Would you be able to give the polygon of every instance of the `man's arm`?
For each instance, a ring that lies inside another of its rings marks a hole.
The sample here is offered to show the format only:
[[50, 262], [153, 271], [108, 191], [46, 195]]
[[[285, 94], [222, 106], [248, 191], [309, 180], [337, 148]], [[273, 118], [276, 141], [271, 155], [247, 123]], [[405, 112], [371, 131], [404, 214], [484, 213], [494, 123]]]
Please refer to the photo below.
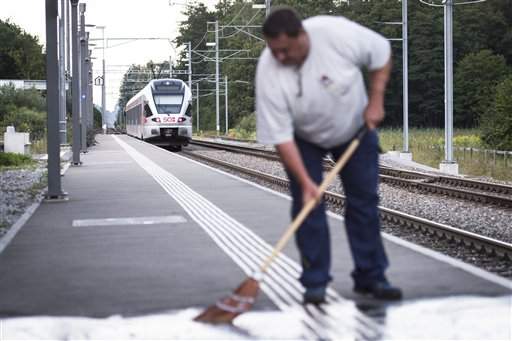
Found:
[[384, 118], [385, 113], [384, 110], [384, 96], [391, 69], [391, 57], [386, 64], [381, 68], [369, 72], [370, 80], [369, 102], [364, 114], [364, 118], [367, 124], [370, 129], [375, 129]]
[[291, 141], [276, 145], [276, 148], [284, 165], [299, 183], [302, 189], [303, 195], [303, 202], [304, 204], [308, 202], [312, 199], [317, 199], [320, 195], [318, 187], [310, 177], [307, 172], [296, 144], [294, 141]]

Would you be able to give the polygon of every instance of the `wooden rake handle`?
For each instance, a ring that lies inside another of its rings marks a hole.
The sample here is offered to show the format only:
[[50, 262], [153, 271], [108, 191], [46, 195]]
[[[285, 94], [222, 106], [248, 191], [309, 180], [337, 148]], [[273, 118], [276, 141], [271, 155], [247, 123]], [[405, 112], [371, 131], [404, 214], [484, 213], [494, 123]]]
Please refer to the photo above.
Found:
[[338, 160], [335, 165], [323, 180], [319, 187], [320, 194], [319, 197], [312, 199], [305, 204], [299, 213], [289, 226], [274, 248], [271, 255], [269, 255], [263, 264], [260, 269], [261, 274], [265, 273], [268, 269], [270, 265], [281, 251], [312, 210], [322, 198], [323, 193], [325, 192], [327, 188], [333, 181], [351, 157], [356, 149], [357, 149], [362, 139], [368, 130], [367, 126], [365, 124], [357, 133], [348, 147], [341, 157]]

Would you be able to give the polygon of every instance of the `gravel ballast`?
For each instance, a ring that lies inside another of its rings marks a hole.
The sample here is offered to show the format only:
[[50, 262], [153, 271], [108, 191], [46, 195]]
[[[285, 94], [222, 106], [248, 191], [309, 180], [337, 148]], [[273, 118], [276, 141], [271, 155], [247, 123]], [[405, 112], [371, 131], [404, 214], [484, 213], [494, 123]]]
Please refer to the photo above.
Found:
[[45, 168], [39, 167], [32, 169], [16, 169], [0, 171], [0, 239], [25, 211], [31, 204], [38, 200], [41, 190], [45, 185], [44, 180]]
[[[477, 233], [486, 235], [492, 238], [510, 242], [510, 216], [511, 210], [440, 196], [415, 193], [404, 189], [395, 188], [381, 183], [380, 188], [381, 206], [392, 208], [412, 215], [421, 216], [425, 218]], [[508, 278], [512, 278], [512, 260], [498, 259], [491, 255], [485, 255], [473, 249], [462, 246], [410, 228], [383, 222], [382, 227], [383, 231], [411, 242], [464, 261], [486, 270]], [[286, 174], [279, 162], [233, 153], [207, 149], [194, 149], [192, 154], [199, 154], [281, 177], [286, 178]], [[288, 193], [287, 189], [275, 184], [269, 184], [264, 181], [226, 169], [229, 172], [283, 193]], [[338, 182], [327, 190], [342, 193], [342, 186]], [[329, 209], [335, 213], [343, 215], [343, 209], [330, 205]], [[218, 166], [211, 164], [214, 168]]]
[[[462, 200], [440, 195], [425, 194], [417, 190], [400, 188], [380, 183], [380, 206], [396, 210], [469, 231], [507, 242], [512, 244], [512, 219], [512, 210], [505, 208]], [[276, 176], [287, 178], [286, 174], [280, 162], [266, 160], [240, 154], [214, 150], [195, 150], [194, 153], [200, 154], [267, 173]], [[327, 190], [343, 194], [343, 187], [338, 180]]]

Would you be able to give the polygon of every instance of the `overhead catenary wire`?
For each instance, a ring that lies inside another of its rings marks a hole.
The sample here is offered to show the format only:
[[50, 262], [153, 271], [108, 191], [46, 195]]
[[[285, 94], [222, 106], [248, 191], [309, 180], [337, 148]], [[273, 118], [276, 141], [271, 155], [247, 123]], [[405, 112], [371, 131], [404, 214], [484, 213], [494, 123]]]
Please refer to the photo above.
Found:
[[[468, 5], [478, 3], [486, 2], [488, 0], [470, 0], [472, 1], [455, 2], [454, 0], [453, 5]], [[421, 3], [431, 7], [443, 7], [445, 6], [444, 2], [446, 1], [444, 0], [443, 3], [444, 4], [436, 4], [432, 2], [428, 2], [425, 0], [417, 0]]]
[[[240, 28], [234, 27], [233, 28], [238, 31], [228, 36], [223, 36], [219, 38], [222, 39], [226, 39], [234, 36], [241, 32], [244, 33], [248, 34], [248, 32], [242, 31], [246, 28], [248, 28], [248, 27], [252, 22], [259, 14], [260, 10], [258, 10], [248, 22]], [[263, 39], [253, 35], [250, 35], [255, 37], [255, 38], [263, 40]], [[221, 27], [225, 28], [225, 27], [230, 25], [229, 23], [228, 25], [224, 25]]]

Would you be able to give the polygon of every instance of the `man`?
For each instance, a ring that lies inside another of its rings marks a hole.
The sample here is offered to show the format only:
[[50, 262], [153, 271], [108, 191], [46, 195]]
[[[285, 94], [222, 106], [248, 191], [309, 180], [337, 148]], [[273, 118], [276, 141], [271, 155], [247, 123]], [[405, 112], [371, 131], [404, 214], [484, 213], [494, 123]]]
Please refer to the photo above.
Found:
[[[384, 117], [384, 94], [391, 67], [391, 55], [389, 42], [378, 34], [343, 17], [323, 16], [313, 17], [301, 22], [294, 9], [287, 7], [280, 7], [273, 11], [264, 22], [263, 31], [267, 44], [259, 59], [256, 75], [257, 135], [260, 142], [275, 145], [290, 179], [290, 188], [293, 199], [292, 216], [296, 216], [304, 203], [320, 196], [318, 186], [321, 182], [323, 169], [322, 160], [326, 154], [331, 153], [337, 160], [348, 145], [352, 136], [365, 124], [370, 129], [351, 159], [340, 173], [347, 199], [345, 218], [348, 239], [355, 267], [351, 274], [355, 283], [354, 292], [362, 294], [368, 294], [379, 299], [401, 299], [401, 289], [391, 286], [384, 274], [388, 264], [381, 237], [378, 213], [378, 139], [375, 129]], [[321, 202], [313, 211], [297, 231], [296, 242], [300, 252], [303, 270], [300, 280], [305, 288], [304, 303], [324, 303], [326, 286], [330, 280], [330, 240], [324, 202]], [[364, 66], [369, 72], [369, 99], [367, 94], [361, 70]]]

